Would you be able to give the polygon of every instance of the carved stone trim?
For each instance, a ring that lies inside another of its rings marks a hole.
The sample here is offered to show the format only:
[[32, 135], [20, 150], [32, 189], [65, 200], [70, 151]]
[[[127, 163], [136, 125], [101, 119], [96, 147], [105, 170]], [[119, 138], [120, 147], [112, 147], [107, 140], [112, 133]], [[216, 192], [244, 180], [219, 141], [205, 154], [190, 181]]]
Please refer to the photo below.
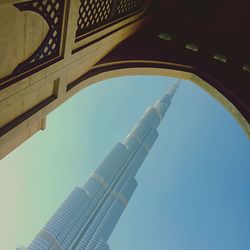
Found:
[[45, 107], [54, 101], [57, 97], [54, 95], [52, 95], [30, 109], [22, 114], [2, 127], [0, 129], [0, 137], [1, 137], [6, 134], [20, 124], [29, 118], [33, 115], [37, 113], [37, 112]]

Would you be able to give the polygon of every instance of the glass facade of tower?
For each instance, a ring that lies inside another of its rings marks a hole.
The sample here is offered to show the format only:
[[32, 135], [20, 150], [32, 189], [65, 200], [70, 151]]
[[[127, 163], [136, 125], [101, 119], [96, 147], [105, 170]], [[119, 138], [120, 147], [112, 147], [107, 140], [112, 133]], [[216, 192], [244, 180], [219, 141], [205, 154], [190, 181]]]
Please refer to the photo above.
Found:
[[167, 94], [166, 94], [153, 105], [148, 108], [135, 126], [122, 143], [117, 143], [85, 185], [75, 188], [47, 223], [37, 235], [27, 248], [29, 250], [50, 250], [54, 249], [59, 250], [108, 250], [109, 248], [107, 241], [137, 186], [135, 176], [158, 136], [157, 128], [171, 103], [171, 100], [179, 84], [175, 84]]

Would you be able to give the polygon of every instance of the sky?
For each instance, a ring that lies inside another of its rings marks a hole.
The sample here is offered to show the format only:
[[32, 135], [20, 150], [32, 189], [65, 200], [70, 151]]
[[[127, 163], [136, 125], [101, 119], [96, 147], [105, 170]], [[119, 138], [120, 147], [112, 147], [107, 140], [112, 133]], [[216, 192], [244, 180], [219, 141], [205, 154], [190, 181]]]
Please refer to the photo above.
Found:
[[[138, 184], [137, 188], [111, 236], [108, 242], [113, 250], [167, 250], [250, 250], [250, 166], [249, 162], [250, 152], [249, 139], [231, 115], [215, 100], [194, 84], [183, 80], [164, 119], [158, 129], [159, 136], [148, 156], [141, 167], [136, 177]], [[50, 114], [47, 118], [47, 126], [45, 130], [37, 133], [0, 162], [0, 250], [14, 250], [18, 244], [27, 246], [56, 210], [75, 186], [84, 184], [115, 144], [126, 136], [136, 123], [146, 108], [162, 96], [177, 79], [155, 76], [136, 76], [110, 79], [93, 85], [81, 91]]]

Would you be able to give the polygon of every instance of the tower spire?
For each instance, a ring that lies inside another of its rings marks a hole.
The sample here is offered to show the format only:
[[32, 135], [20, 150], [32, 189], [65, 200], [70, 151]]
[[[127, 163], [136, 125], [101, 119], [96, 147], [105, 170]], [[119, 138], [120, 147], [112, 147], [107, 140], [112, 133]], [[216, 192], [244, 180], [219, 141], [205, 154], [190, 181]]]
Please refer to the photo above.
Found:
[[172, 86], [168, 92], [167, 90], [167, 93], [159, 99], [156, 103], [161, 102], [165, 103], [166, 104], [170, 103], [171, 101], [171, 100], [175, 94], [175, 93], [179, 86], [181, 81], [181, 79], [178, 79], [176, 83], [172, 85]]
[[157, 100], [153, 107], [155, 108], [161, 117], [161, 119], [163, 118], [171, 103], [171, 101], [176, 92], [176, 91], [180, 84], [181, 80], [182, 79], [178, 79], [178, 81], [174, 84], [172, 86], [168, 92], [167, 90], [167, 94], [166, 92], [158, 101]]
[[175, 94], [175, 93], [179, 86], [181, 81], [181, 79], [178, 79], [176, 83], [173, 85], [168, 94], [170, 96], [171, 100], [172, 98]]

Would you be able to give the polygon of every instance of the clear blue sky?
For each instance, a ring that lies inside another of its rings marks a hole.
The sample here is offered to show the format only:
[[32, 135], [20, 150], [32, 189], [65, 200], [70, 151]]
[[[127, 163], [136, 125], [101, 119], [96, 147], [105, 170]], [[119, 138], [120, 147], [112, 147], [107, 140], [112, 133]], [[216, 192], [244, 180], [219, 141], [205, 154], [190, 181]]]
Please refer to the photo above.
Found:
[[[250, 142], [237, 123], [223, 107], [193, 83], [183, 81], [174, 98], [171, 106], [158, 130], [160, 135], [137, 175], [138, 187], [108, 242], [113, 250], [164, 250], [250, 250], [250, 163]], [[48, 116], [46, 131], [38, 133], [0, 162], [0, 250], [14, 249], [17, 244], [28, 245], [35, 235], [76, 185], [83, 184], [97, 167], [117, 141], [122, 140], [133, 127], [146, 108], [162, 96], [175, 79], [160, 77], [148, 77], [137, 76], [112, 79], [89, 87], [76, 95]]]

